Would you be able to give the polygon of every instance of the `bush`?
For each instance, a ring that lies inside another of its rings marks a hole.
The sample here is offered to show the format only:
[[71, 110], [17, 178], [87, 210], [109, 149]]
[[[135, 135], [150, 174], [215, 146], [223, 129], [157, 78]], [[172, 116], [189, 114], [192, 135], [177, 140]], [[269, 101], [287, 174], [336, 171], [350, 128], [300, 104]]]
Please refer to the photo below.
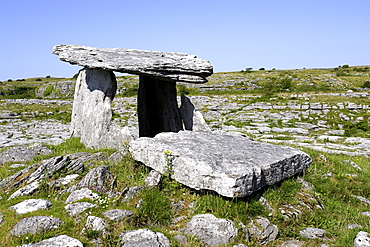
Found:
[[362, 88], [369, 88], [370, 90], [370, 81], [368, 80], [369, 81], [365, 81], [362, 86]]
[[342, 68], [349, 68], [349, 65], [343, 65]]
[[42, 81], [42, 79], [41, 78], [37, 78], [37, 79], [34, 80], [36, 81]]
[[264, 68], [259, 68], [260, 71], [264, 71], [266, 69]]

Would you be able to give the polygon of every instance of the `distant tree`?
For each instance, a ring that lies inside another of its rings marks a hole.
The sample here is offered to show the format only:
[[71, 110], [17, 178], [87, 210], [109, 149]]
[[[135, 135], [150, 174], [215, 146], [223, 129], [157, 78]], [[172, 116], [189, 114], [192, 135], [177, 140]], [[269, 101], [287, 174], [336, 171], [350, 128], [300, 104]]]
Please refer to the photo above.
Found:
[[349, 65], [343, 65], [342, 68], [349, 68]]
[[41, 78], [37, 78], [37, 79], [34, 80], [36, 81], [42, 81], [42, 79]]
[[46, 78], [50, 78], [52, 76], [48, 75], [47, 74]]
[[12, 79], [8, 79], [8, 82], [12, 82]]
[[262, 71], [266, 69], [264, 68], [259, 68], [259, 70], [261, 70]]

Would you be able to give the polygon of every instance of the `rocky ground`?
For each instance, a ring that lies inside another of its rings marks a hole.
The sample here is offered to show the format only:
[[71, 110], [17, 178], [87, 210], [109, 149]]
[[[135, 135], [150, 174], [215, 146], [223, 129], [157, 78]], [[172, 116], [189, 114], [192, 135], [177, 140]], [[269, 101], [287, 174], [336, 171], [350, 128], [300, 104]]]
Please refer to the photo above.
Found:
[[[261, 94], [226, 94], [189, 96], [196, 109], [201, 112], [212, 131], [242, 134], [258, 141], [291, 146], [308, 152], [313, 157], [313, 163], [306, 173], [260, 192], [245, 200], [235, 201], [202, 192], [195, 192], [137, 164], [124, 151], [106, 150], [87, 150], [70, 140], [69, 123], [61, 117], [71, 113], [72, 100], [38, 99], [4, 99], [0, 101], [0, 192], [2, 205], [0, 209], [0, 236], [8, 246], [240, 246], [366, 246], [370, 246], [370, 230], [368, 188], [370, 145], [369, 127], [370, 107], [370, 95], [368, 90], [351, 91], [347, 81], [330, 74], [311, 76], [303, 76], [294, 81], [309, 87], [320, 82], [335, 85], [342, 93], [324, 92]], [[206, 92], [217, 90], [222, 91], [232, 88], [242, 91], [252, 91], [261, 86], [267, 76], [280, 73], [272, 71], [257, 75], [242, 75], [218, 74], [212, 77], [212, 86], [199, 85], [198, 90]], [[128, 126], [134, 138], [138, 136], [137, 125], [136, 98], [117, 96], [113, 104], [113, 123], [120, 126]], [[122, 82], [119, 88], [120, 94], [132, 90], [131, 83], [138, 81], [130, 77], [130, 83]], [[39, 91], [40, 96], [45, 94], [45, 88]], [[64, 93], [71, 95], [70, 86]]]

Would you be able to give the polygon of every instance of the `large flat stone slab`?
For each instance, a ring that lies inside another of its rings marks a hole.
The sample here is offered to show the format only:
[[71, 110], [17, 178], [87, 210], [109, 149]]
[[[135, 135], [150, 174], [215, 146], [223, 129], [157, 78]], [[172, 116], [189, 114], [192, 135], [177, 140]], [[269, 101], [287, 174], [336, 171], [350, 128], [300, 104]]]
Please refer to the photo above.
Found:
[[97, 68], [126, 73], [141, 75], [146, 75], [163, 78], [173, 81], [179, 81], [193, 83], [203, 83], [207, 82], [206, 77], [213, 73], [213, 68], [209, 61], [198, 58], [194, 55], [190, 55], [183, 53], [151, 51], [133, 49], [111, 48], [99, 48], [76, 45], [56, 45], [53, 49], [53, 54], [57, 54], [60, 60], [74, 64], [91, 68]]
[[159, 172], [165, 174], [171, 169], [172, 178], [185, 185], [198, 190], [203, 189], [212, 190], [224, 196], [231, 197], [244, 197], [258, 190], [267, 185], [271, 185], [303, 171], [309, 167], [312, 161], [306, 153], [293, 148], [258, 142], [253, 141], [243, 136], [213, 134], [209, 132], [201, 132], [181, 131], [177, 133], [161, 133], [152, 138], [143, 137], [130, 142], [129, 149], [134, 159], [141, 162]]

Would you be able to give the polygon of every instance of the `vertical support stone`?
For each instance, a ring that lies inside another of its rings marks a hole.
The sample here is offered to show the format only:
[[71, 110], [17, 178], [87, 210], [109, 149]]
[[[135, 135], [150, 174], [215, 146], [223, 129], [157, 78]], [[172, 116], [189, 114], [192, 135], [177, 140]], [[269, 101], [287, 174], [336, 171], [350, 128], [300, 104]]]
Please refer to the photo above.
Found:
[[106, 146], [104, 141], [108, 139], [107, 136], [110, 129], [110, 124], [112, 116], [111, 104], [116, 92], [117, 86], [115, 76], [113, 72], [101, 69], [97, 69], [83, 68], [79, 73], [76, 84], [72, 113], [71, 130], [71, 136], [76, 137], [81, 137], [81, 142], [87, 145], [85, 146], [98, 148]]
[[155, 78], [154, 77], [141, 75], [140, 78], [138, 94], [138, 110], [139, 132], [139, 137], [153, 137], [157, 134], [163, 132], [177, 132], [183, 129], [182, 126], [182, 122], [177, 102], [176, 89], [176, 82], [168, 81]]

